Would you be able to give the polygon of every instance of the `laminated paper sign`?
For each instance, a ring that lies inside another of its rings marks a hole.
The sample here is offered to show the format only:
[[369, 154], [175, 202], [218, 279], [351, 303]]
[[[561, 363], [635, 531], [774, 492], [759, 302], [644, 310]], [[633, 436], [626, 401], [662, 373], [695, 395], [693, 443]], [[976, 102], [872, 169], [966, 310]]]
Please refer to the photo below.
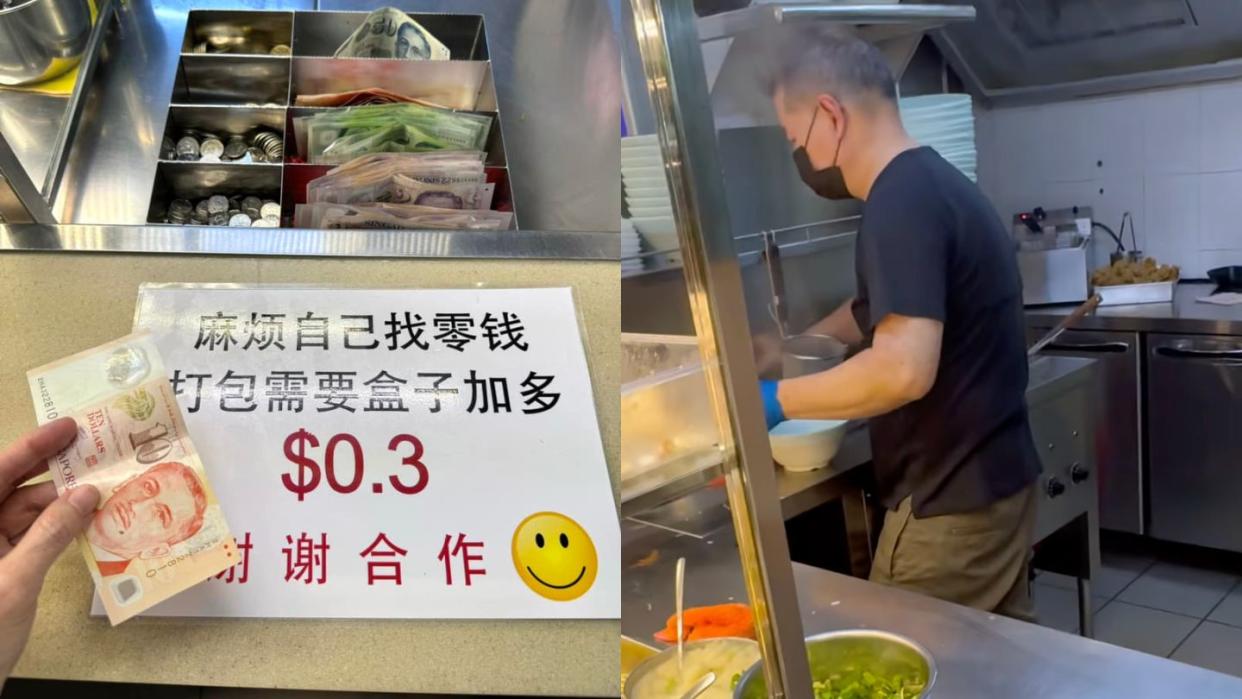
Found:
[[237, 543], [238, 561], [232, 568], [145, 612], [154, 615], [281, 617], [450, 618], [618, 618], [620, 614], [619, 525], [599, 432], [577, 313], [569, 289], [356, 290], [264, 287], [238, 288], [147, 285], [140, 292], [135, 326], [149, 331], [166, 364], [170, 382]]

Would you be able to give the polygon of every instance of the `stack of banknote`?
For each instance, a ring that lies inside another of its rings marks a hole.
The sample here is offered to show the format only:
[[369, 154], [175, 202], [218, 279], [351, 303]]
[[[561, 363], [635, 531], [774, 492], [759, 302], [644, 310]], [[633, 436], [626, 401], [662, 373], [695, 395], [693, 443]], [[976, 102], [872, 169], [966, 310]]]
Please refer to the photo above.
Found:
[[297, 205], [295, 215], [295, 227], [318, 229], [390, 229], [413, 230], [505, 230], [511, 228], [513, 213], [487, 210], [457, 210], [407, 204], [379, 203], [349, 205], [328, 203]]
[[495, 185], [486, 181], [483, 151], [439, 151], [428, 153], [381, 153], [359, 157], [307, 183], [307, 203], [295, 207], [295, 226], [310, 228], [481, 229], [485, 230], [508, 229], [511, 223], [512, 213], [490, 211]]
[[323, 112], [294, 119], [295, 132], [305, 157], [311, 164], [340, 164], [362, 155], [373, 153], [419, 152], [441, 150], [483, 150], [492, 124], [491, 116], [438, 108], [416, 103], [399, 103], [361, 106]]
[[336, 58], [388, 58], [434, 60], [447, 60], [451, 57], [449, 49], [421, 25], [402, 11], [389, 7], [379, 9], [370, 13], [359, 28], [339, 47], [335, 54]]
[[482, 151], [441, 151], [421, 154], [387, 153], [363, 156], [330, 171], [325, 175], [309, 182], [307, 188], [307, 203], [361, 204], [382, 202], [420, 205], [451, 209], [485, 210], [491, 208], [494, 184], [487, 183]]
[[236, 546], [189, 434], [158, 351], [150, 335], [144, 332], [125, 337], [27, 372], [40, 425], [66, 415], [75, 419], [79, 437], [48, 464], [58, 492], [88, 485], [98, 489], [102, 497], [92, 521], [78, 540], [107, 615], [114, 625], [234, 565], [238, 559]]

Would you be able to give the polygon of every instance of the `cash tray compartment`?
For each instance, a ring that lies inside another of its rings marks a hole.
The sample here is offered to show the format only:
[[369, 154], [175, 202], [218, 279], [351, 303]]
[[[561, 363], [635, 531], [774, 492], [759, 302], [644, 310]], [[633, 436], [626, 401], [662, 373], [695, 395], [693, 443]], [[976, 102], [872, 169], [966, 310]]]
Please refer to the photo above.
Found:
[[[331, 167], [304, 164], [292, 119], [334, 107], [294, 107], [295, 96], [377, 87], [415, 96], [425, 92], [447, 94], [449, 106], [469, 106], [469, 111], [494, 117], [485, 148], [488, 181], [497, 183], [492, 209], [514, 212], [514, 227], [521, 228], [504, 146], [503, 128], [482, 14], [407, 13], [450, 49], [450, 61], [414, 61], [398, 59], [333, 58], [335, 51], [362, 22], [369, 12], [194, 10], [189, 12], [165, 132], [175, 143], [183, 128], [199, 128], [226, 137], [234, 128], [268, 126], [282, 135], [284, 162], [273, 164], [163, 160], [158, 147], [152, 155], [159, 161], [151, 192], [148, 223], [164, 223], [167, 206], [175, 198], [195, 198], [212, 186], [226, 188], [217, 193], [232, 194], [257, 183], [262, 189], [251, 192], [281, 202], [283, 227], [291, 224], [295, 204], [305, 203], [307, 183]], [[225, 53], [198, 53], [194, 51], [212, 34], [220, 31], [237, 37], [239, 49]], [[289, 45], [289, 55], [272, 55], [259, 50], [279, 44]], [[248, 175], [245, 168], [258, 168]]]

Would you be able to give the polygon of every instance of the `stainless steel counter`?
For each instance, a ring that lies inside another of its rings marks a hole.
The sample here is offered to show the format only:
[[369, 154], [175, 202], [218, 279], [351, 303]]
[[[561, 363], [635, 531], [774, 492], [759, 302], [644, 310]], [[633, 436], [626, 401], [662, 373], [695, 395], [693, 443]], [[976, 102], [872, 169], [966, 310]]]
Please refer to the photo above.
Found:
[[[620, 70], [617, 44], [607, 4], [602, 0], [397, 0], [391, 5], [420, 12], [478, 13], [484, 15], [491, 51], [496, 93], [504, 118], [506, 153], [524, 228], [535, 230], [599, 231], [618, 230], [620, 205], [619, 166]], [[121, 4], [114, 29], [108, 34], [70, 154], [61, 193], [53, 208], [62, 223], [144, 225], [188, 10], [197, 9], [372, 10], [376, 3], [355, 0], [161, 0]], [[41, 181], [64, 110], [65, 100], [0, 90], [0, 127], [36, 183]]]
[[619, 238], [615, 233], [556, 231], [439, 231], [265, 229], [267, 234], [257, 235], [248, 228], [150, 225], [144, 226], [0, 224], [0, 251], [61, 252], [146, 253], [208, 255], [466, 259], [473, 258], [574, 260], [616, 260], [619, 255]]
[[[1021, 622], [815, 568], [793, 564], [804, 631], [808, 634], [848, 628], [875, 628], [906, 635], [928, 648], [940, 668], [932, 696], [950, 699], [1092, 699], [1184, 697], [1234, 699], [1242, 695], [1242, 680], [1153, 656]], [[686, 556], [686, 605], [694, 606], [746, 600], [731, 527], [725, 527], [699, 539], [625, 522], [622, 545], [635, 555], [624, 561], [622, 629], [627, 636], [650, 642], [651, 634], [662, 627], [673, 608], [673, 568], [678, 556]], [[654, 549], [660, 550], [659, 560], [642, 568], [633, 563]]]
[[[1184, 282], [1176, 285], [1173, 303], [1101, 307], [1078, 322], [1074, 327], [1086, 330], [1113, 330], [1118, 331], [1242, 335], [1242, 305], [1226, 306], [1197, 302], [1197, 298], [1210, 295], [1216, 288], [1212, 283]], [[1028, 323], [1053, 326], [1076, 308], [1077, 304], [1028, 308], [1026, 312]]]

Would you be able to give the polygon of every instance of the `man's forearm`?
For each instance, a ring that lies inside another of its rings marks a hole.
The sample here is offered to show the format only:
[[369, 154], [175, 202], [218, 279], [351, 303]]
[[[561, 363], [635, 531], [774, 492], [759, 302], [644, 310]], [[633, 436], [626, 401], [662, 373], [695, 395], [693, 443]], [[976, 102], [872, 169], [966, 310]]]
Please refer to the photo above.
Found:
[[804, 334], [829, 335], [849, 345], [856, 345], [862, 342], [862, 334], [852, 313], [853, 298], [848, 299], [830, 314], [808, 328]]
[[911, 387], [900, 372], [892, 371], [889, 362], [873, 349], [867, 349], [831, 370], [781, 381], [778, 388], [778, 400], [787, 419], [855, 419], [871, 417], [889, 412], [912, 401]]

